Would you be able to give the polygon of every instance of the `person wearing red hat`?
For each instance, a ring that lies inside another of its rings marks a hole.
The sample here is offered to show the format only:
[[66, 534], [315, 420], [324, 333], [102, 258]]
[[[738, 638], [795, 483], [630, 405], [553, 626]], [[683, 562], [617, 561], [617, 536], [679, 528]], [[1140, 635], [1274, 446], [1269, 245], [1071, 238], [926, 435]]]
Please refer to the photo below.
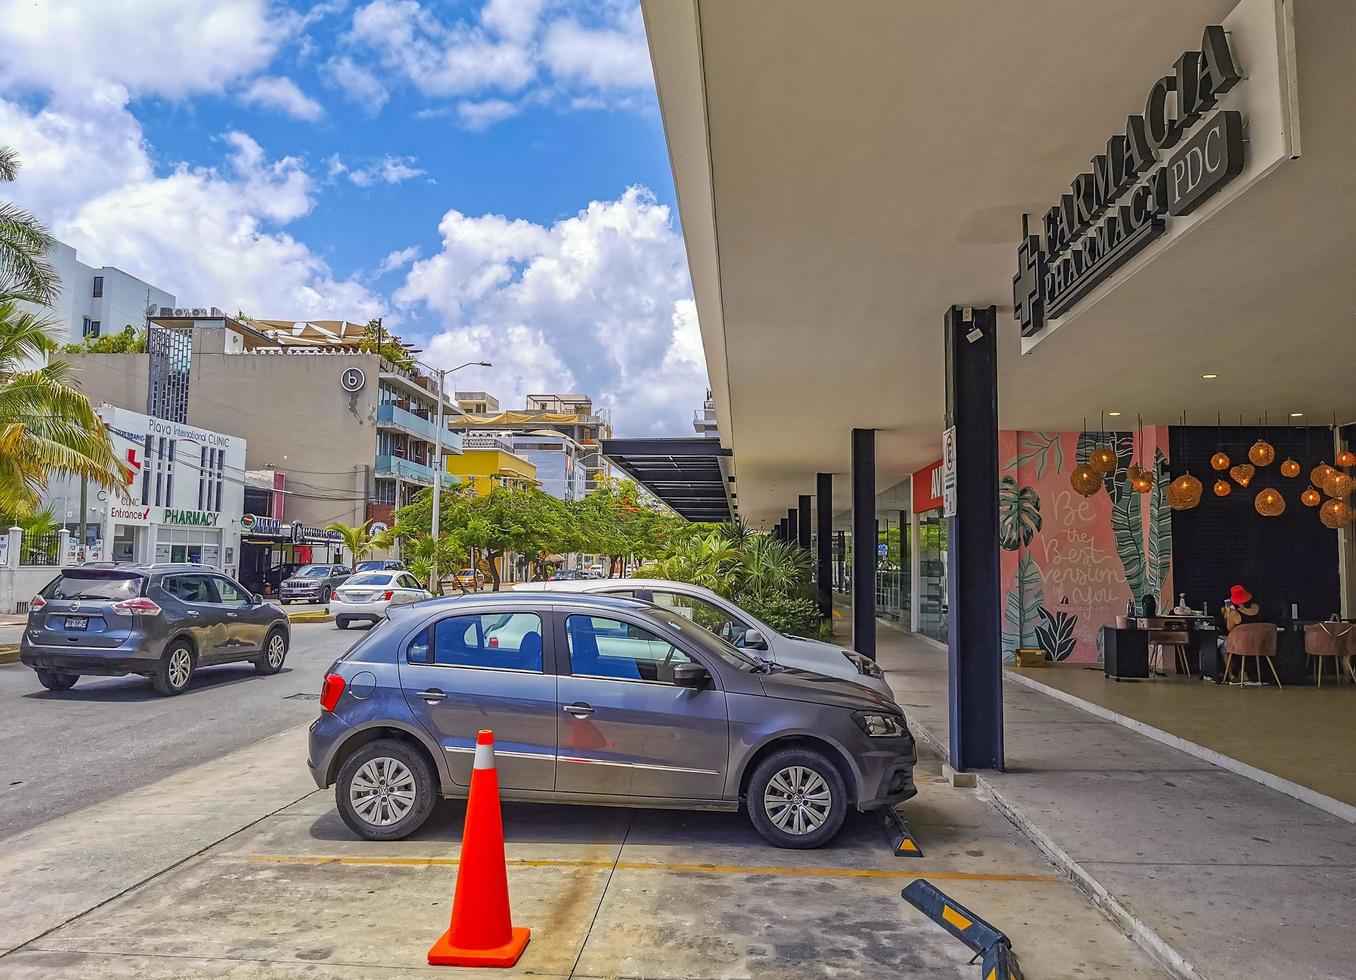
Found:
[[1248, 620], [1255, 618], [1259, 612], [1259, 607], [1253, 600], [1251, 593], [1241, 585], [1235, 585], [1231, 587], [1229, 599], [1221, 608], [1221, 614], [1225, 620], [1226, 631], [1231, 632], [1235, 627]]

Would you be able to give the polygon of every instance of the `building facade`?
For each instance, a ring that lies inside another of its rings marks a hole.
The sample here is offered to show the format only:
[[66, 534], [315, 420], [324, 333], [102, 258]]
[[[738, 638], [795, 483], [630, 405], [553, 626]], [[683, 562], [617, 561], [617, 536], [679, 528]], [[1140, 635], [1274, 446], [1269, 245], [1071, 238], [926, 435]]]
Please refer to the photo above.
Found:
[[464, 437], [463, 453], [447, 458], [448, 471], [463, 484], [469, 484], [477, 496], [488, 495], [494, 488], [525, 489], [537, 486], [537, 469], [533, 463], [515, 452], [512, 440], [496, 435], [477, 433]]
[[59, 295], [50, 308], [37, 310], [55, 322], [54, 335], [61, 343], [79, 343], [83, 340], [121, 331], [128, 325], [141, 329], [150, 308], [174, 308], [175, 295], [112, 266], [94, 267], [79, 261], [76, 248], [58, 241], [47, 257], [54, 268], [61, 282]]
[[[574, 463], [561, 462], [561, 468], [576, 467], [582, 471], [584, 493], [591, 491], [611, 477], [611, 467], [601, 452], [601, 439], [611, 438], [612, 424], [606, 411], [595, 411], [591, 397], [579, 394], [527, 394], [523, 409], [500, 411], [498, 399], [484, 392], [459, 391], [455, 394], [457, 404], [464, 414], [453, 423], [454, 428], [467, 434], [478, 432], [511, 433], [515, 442], [528, 433], [556, 432], [567, 437], [578, 449], [577, 453], [570, 447], [562, 445], [561, 452], [573, 457]], [[562, 494], [570, 485], [563, 474], [558, 484]], [[543, 448], [532, 452], [552, 452]]]

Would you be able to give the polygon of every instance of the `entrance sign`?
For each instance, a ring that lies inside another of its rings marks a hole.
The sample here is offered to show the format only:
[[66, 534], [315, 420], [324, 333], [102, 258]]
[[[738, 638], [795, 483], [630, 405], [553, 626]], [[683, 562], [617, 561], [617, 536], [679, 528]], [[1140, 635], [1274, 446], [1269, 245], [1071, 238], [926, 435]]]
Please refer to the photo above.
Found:
[[1148, 88], [1143, 112], [1128, 116], [1125, 125], [1072, 181], [1033, 229], [1026, 214], [1013, 284], [1014, 318], [1020, 322], [1024, 351], [1064, 324], [1081, 301], [1108, 292], [1100, 287], [1118, 273], [1115, 284], [1135, 273], [1201, 220], [1218, 210], [1285, 159], [1300, 154], [1293, 54], [1293, 22], [1289, 6], [1270, 0], [1242, 0], [1222, 23], [1205, 27], [1198, 50], [1187, 50]]
[[943, 504], [943, 517], [950, 518], [956, 515], [956, 480], [957, 466], [956, 443], [956, 430], [954, 426], [945, 430], [943, 436], [941, 474], [941, 496]]

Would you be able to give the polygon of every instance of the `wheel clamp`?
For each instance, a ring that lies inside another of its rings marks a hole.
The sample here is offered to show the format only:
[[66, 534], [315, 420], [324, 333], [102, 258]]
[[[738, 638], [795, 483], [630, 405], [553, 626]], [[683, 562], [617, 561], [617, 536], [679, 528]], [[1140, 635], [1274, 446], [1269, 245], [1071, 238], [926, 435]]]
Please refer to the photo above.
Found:
[[1021, 969], [1009, 939], [1004, 934], [952, 899], [924, 879], [916, 879], [901, 891], [902, 897], [926, 916], [958, 939], [976, 954], [973, 960], [982, 960], [981, 980], [1023, 980]]
[[894, 855], [898, 857], [923, 857], [923, 851], [895, 807], [891, 806], [883, 808], [883, 831]]

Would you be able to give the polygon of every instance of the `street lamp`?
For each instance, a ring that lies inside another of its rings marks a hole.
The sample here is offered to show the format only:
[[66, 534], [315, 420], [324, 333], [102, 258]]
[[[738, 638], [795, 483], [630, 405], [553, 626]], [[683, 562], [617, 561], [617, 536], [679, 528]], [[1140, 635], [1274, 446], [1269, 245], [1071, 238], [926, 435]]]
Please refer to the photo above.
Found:
[[464, 363], [451, 369], [438, 369], [424, 364], [436, 373], [438, 381], [438, 392], [435, 435], [435, 477], [432, 504], [431, 534], [433, 542], [429, 588], [433, 590], [434, 584], [438, 579], [438, 542], [440, 530], [440, 504], [441, 488], [444, 466], [442, 456], [442, 437], [444, 426], [444, 417], [445, 377], [470, 366], [493, 367], [489, 361], [474, 361]]

